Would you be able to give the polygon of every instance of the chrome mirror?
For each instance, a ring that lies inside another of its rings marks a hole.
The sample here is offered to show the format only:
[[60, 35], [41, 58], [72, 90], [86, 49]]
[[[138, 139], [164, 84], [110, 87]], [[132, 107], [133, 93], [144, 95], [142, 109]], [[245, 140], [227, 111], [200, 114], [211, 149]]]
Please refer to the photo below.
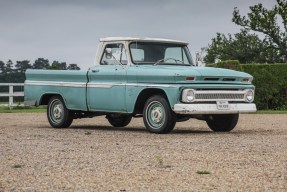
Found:
[[105, 56], [107, 59], [111, 59], [113, 57], [112, 53], [112, 49], [110, 48], [106, 48], [105, 51]]

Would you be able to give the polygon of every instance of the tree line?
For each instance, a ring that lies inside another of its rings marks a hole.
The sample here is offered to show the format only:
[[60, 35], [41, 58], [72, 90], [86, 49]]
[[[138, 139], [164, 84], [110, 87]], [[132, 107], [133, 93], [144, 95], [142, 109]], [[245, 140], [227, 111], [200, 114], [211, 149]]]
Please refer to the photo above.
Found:
[[64, 70], [80, 70], [80, 67], [76, 64], [68, 64], [65, 62], [54, 61], [50, 64], [49, 59], [39, 58], [32, 63], [31, 64], [29, 60], [16, 61], [16, 63], [14, 63], [10, 60], [8, 60], [5, 64], [4, 62], [0, 60], [0, 83], [23, 83], [25, 80], [25, 71], [28, 69], [37, 69]]
[[[232, 22], [242, 27], [241, 31], [233, 35], [227, 34], [217, 33], [210, 44], [207, 49], [207, 53], [204, 59], [205, 63], [213, 63], [220, 59], [221, 61], [228, 60], [238, 60], [241, 64], [252, 63], [287, 63], [287, 0], [276, 0], [276, 4], [270, 9], [265, 8], [261, 3], [249, 7], [251, 11], [245, 16], [240, 15], [240, 11], [235, 6], [233, 13]], [[264, 35], [263, 39], [258, 36], [258, 34]]]

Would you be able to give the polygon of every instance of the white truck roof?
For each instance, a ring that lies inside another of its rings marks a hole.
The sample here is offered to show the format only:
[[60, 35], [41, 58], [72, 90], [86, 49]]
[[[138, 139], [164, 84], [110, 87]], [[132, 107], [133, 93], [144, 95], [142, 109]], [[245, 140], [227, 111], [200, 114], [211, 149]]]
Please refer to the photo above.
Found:
[[146, 37], [142, 38], [138, 37], [107, 37], [105, 38], [100, 38], [100, 42], [104, 42], [117, 41], [133, 41], [150, 42], [155, 42], [172, 43], [176, 43], [188, 45], [188, 42], [177, 40], [168, 39], [158, 38], [152, 38]]

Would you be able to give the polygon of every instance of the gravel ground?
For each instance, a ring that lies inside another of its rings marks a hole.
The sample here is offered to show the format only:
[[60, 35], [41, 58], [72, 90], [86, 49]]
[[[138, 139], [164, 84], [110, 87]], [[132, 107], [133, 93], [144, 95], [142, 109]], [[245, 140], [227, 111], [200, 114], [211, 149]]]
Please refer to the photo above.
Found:
[[[142, 119], [133, 119], [130, 125], [125, 128], [112, 128], [104, 117], [76, 120], [69, 129], [54, 129], [50, 127], [44, 113], [18, 113], [5, 114], [1, 113], [0, 121], [0, 191], [212, 191], [287, 191], [287, 115], [241, 115], [236, 129], [229, 133], [215, 133], [209, 130], [205, 122], [195, 120], [191, 120], [177, 124], [175, 129], [171, 134], [163, 135], [151, 134], [144, 129]], [[210, 174], [198, 174], [198, 170]]]

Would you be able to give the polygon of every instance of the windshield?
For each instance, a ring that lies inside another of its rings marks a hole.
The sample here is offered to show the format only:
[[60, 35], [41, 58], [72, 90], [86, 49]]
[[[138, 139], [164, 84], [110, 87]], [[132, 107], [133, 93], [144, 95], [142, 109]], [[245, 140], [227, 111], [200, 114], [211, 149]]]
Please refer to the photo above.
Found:
[[161, 43], [155, 42], [157, 43], [147, 42], [134, 42], [129, 45], [130, 49], [132, 62], [135, 64], [162, 64], [160, 63], [168, 64], [189, 65], [193, 65], [193, 63], [190, 54], [186, 45], [181, 44]]

